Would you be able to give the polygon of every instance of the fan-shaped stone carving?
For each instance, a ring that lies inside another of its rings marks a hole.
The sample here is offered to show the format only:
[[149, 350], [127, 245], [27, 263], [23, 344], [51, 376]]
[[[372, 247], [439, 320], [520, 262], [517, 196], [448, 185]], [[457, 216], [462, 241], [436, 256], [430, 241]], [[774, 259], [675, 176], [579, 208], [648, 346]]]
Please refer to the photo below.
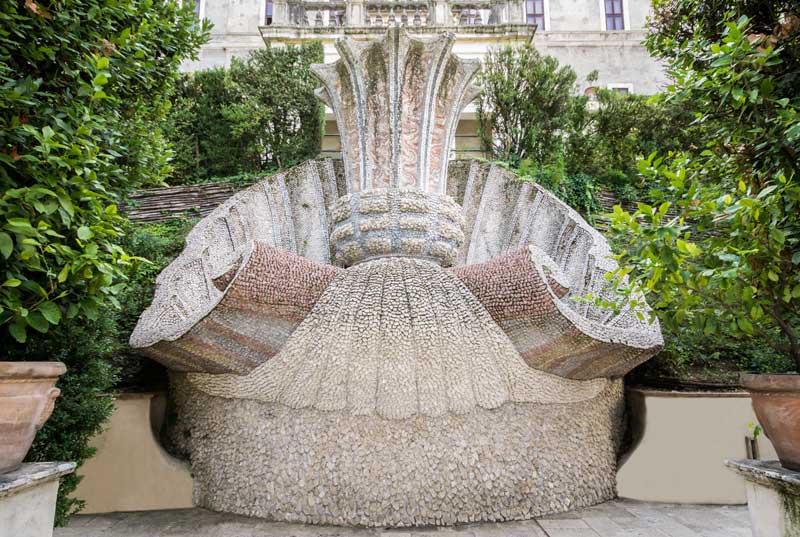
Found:
[[613, 495], [615, 448], [620, 426], [621, 375], [657, 351], [662, 342], [657, 323], [643, 321], [648, 311], [609, 311], [577, 297], [614, 295], [604, 275], [615, 267], [607, 243], [578, 214], [534, 183], [522, 182], [502, 167], [478, 162], [449, 169], [448, 150], [459, 112], [473, 94], [469, 82], [477, 66], [451, 54], [452, 35], [422, 40], [393, 27], [381, 41], [339, 41], [340, 61], [314, 69], [324, 84], [319, 93], [334, 109], [343, 141], [343, 164], [318, 159], [275, 175], [235, 195], [195, 227], [182, 254], [160, 275], [153, 304], [141, 317], [130, 343], [170, 367], [179, 410], [176, 442], [190, 452], [201, 506], [281, 519], [334, 524], [415, 525], [523, 518], [595, 503]]

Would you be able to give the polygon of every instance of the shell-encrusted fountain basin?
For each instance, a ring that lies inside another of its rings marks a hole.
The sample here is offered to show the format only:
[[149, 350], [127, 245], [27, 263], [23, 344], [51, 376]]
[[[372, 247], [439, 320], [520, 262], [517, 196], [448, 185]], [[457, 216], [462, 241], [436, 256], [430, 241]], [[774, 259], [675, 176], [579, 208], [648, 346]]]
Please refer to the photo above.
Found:
[[452, 35], [423, 41], [391, 28], [382, 41], [338, 41], [339, 63], [315, 68], [324, 85], [319, 95], [333, 107], [342, 137], [343, 163], [317, 159], [275, 175], [240, 192], [200, 222], [188, 236], [186, 249], [158, 278], [156, 296], [134, 331], [130, 343], [170, 367], [177, 415], [171, 438], [191, 460], [198, 506], [285, 521], [368, 526], [405, 526], [522, 519], [595, 504], [615, 496], [616, 450], [621, 433], [622, 375], [659, 350], [662, 340], [657, 323], [649, 324], [647, 307], [607, 310], [581, 297], [616, 298], [605, 275], [616, 267], [605, 239], [570, 208], [534, 183], [522, 182], [502, 167], [477, 162], [449, 169], [448, 154], [459, 112], [474, 93], [468, 83], [478, 65], [451, 55]]

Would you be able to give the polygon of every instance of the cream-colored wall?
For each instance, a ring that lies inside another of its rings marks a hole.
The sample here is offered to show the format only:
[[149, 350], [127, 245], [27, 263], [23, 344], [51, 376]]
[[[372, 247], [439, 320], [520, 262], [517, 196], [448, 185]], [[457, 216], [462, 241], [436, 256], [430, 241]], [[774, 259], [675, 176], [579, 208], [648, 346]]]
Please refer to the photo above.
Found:
[[97, 454], [76, 471], [84, 477], [73, 496], [87, 501], [84, 513], [165, 509], [192, 507], [193, 484], [191, 475], [187, 464], [171, 456], [161, 447], [154, 432], [158, 430], [163, 422], [165, 398], [162, 394], [126, 394], [115, 399], [116, 409], [103, 433], [93, 439], [91, 445], [97, 449]]
[[[618, 471], [618, 493], [620, 497], [645, 501], [683, 503], [746, 504], [744, 480], [723, 466], [723, 459], [747, 459], [745, 438], [750, 433], [747, 425], [756, 421], [747, 393], [727, 394], [691, 394], [642, 390], [629, 390], [628, 397], [631, 404], [634, 423], [639, 423], [641, 439]], [[761, 459], [772, 460], [777, 458], [770, 442], [763, 435], [758, 439]]]
[[462, 118], [457, 125], [455, 136], [455, 158], [481, 158], [486, 155], [482, 150], [482, 146], [480, 138], [478, 134], [478, 123], [477, 119], [468, 119]]

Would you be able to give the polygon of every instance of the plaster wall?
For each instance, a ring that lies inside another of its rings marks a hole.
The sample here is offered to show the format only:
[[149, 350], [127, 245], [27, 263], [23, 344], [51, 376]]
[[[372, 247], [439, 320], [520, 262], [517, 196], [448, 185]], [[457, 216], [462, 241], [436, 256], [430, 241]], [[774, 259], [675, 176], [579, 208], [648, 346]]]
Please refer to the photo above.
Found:
[[51, 537], [53, 533], [53, 527], [55, 508], [59, 482], [56, 478], [47, 481], [35, 484], [18, 492], [0, 498], [0, 537]]
[[163, 395], [149, 393], [145, 394], [123, 394], [115, 400], [116, 409], [104, 432], [94, 438], [91, 444], [98, 452], [77, 472], [84, 477], [73, 495], [86, 501], [85, 514], [106, 512], [185, 508], [192, 506], [192, 478], [187, 464], [172, 457], [161, 447], [154, 432], [160, 430], [164, 417], [166, 399]]
[[601, 29], [601, 6], [599, 0], [563, 0], [551, 1], [545, 0], [549, 13], [549, 26], [547, 26], [547, 20], [544, 32], [551, 31], [597, 31]]
[[[746, 500], [744, 480], [723, 466], [724, 459], [747, 459], [745, 439], [749, 433], [748, 424], [757, 422], [747, 393], [724, 394], [663, 392], [633, 389], [628, 391], [628, 400], [633, 419], [634, 435], [640, 440], [617, 471], [618, 497], [644, 501], [680, 503], [727, 504], [745, 504]], [[773, 460], [777, 457], [768, 439], [762, 435], [758, 440], [761, 460]]]
[[[555, 57], [560, 63], [569, 65], [577, 72], [579, 88], [582, 93], [589, 85], [605, 88], [613, 86], [623, 86], [628, 88], [630, 92], [641, 94], [653, 94], [664, 89], [667, 84], [667, 78], [660, 65], [651, 58], [641, 42], [645, 35], [642, 31], [618, 32], [564, 32], [552, 31], [534, 35], [534, 43], [540, 52]], [[596, 82], [589, 83], [585, 78], [593, 71], [597, 71], [599, 77]]]

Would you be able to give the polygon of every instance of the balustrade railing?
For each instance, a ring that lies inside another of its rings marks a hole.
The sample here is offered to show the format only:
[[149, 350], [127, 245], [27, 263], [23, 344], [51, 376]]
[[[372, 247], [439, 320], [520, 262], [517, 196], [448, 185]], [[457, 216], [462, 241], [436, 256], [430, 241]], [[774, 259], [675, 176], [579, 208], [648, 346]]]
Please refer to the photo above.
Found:
[[522, 1], [516, 0], [499, 1], [493, 0], [369, 0], [352, 2], [344, 0], [291, 0], [282, 3], [278, 0], [275, 4], [281, 3], [286, 7], [275, 11], [286, 15], [275, 17], [270, 24], [274, 26], [281, 26], [333, 28], [348, 26], [370, 26], [374, 27], [401, 26], [417, 27], [432, 26], [474, 26], [516, 23], [516, 20], [507, 20], [508, 7], [513, 3], [519, 4], [521, 10]]
[[300, 1], [302, 2], [288, 2], [290, 26], [340, 27], [346, 25], [346, 5], [344, 1], [334, 2], [321, 1], [323, 2]]
[[495, 22], [489, 2], [469, 2], [465, 3], [459, 2], [451, 2], [449, 3], [454, 25], [463, 26], [478, 26], [488, 24], [494, 24]]
[[405, 26], [427, 26], [429, 23], [429, 13], [428, 2], [412, 1], [391, 1], [369, 2], [365, 4], [366, 9], [365, 18], [365, 25], [372, 26], [392, 26], [396, 25]]

